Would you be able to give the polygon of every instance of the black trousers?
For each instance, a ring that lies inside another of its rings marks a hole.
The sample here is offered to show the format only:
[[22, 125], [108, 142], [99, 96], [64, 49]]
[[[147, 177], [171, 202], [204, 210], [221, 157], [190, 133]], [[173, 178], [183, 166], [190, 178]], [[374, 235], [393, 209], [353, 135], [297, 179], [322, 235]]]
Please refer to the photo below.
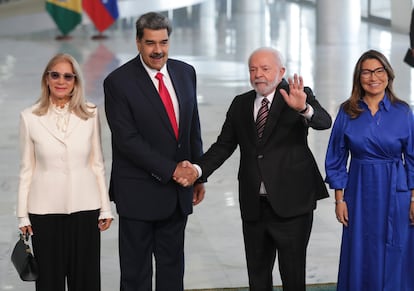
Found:
[[272, 291], [273, 282], [272, 273], [276, 256], [278, 256], [279, 270], [282, 281], [284, 291], [305, 291], [306, 250], [308, 244], [313, 221], [313, 211], [304, 215], [290, 218], [284, 218], [275, 214], [266, 198], [261, 198], [261, 216], [259, 221], [249, 222], [243, 221], [243, 231], [248, 272], [250, 291]]
[[94, 210], [90, 211], [84, 211], [71, 214], [53, 214], [41, 215], [29, 214], [34, 234], [32, 237], [33, 251], [39, 265], [40, 273], [36, 285], [36, 291], [66, 291], [66, 282], [69, 291], [101, 291], [100, 264], [100, 232], [98, 228], [98, 222], [99, 210]]
[[155, 262], [155, 291], [183, 291], [184, 261], [184, 240], [185, 228], [187, 221], [187, 216], [182, 214], [178, 207], [175, 211], [168, 219], [157, 221], [144, 221], [131, 219], [120, 216], [119, 221], [119, 249], [121, 272], [121, 291], [152, 291], [153, 258]]

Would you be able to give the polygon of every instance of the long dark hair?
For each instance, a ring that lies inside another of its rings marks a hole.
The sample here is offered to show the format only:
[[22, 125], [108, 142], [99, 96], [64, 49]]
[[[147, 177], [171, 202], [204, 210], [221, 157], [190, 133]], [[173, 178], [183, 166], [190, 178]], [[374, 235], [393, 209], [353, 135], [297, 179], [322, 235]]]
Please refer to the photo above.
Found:
[[394, 71], [386, 57], [378, 51], [374, 50], [369, 50], [362, 54], [356, 64], [354, 69], [353, 80], [353, 85], [351, 95], [342, 105], [345, 112], [353, 118], [357, 118], [364, 110], [359, 106], [359, 100], [365, 95], [365, 91], [361, 84], [361, 74], [362, 66], [363, 62], [369, 59], [375, 59], [379, 61], [382, 65], [387, 73], [388, 79], [388, 84], [386, 88], [385, 87], [385, 92], [392, 103], [399, 102], [404, 103], [408, 105], [406, 102], [398, 98], [394, 92], [393, 87], [393, 83], [395, 76]]

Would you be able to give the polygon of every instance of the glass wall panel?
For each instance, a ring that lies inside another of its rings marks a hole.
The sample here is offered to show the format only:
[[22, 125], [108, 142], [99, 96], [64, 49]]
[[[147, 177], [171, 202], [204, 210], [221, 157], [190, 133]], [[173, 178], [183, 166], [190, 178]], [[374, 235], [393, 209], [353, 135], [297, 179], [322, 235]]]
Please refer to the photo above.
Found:
[[391, 0], [361, 0], [361, 15], [362, 19], [367, 21], [381, 24], [386, 25], [391, 25]]
[[370, 0], [370, 15], [374, 17], [386, 19], [391, 19], [391, 0]]
[[362, 18], [368, 18], [369, 12], [369, 4], [368, 0], [361, 0], [361, 14]]

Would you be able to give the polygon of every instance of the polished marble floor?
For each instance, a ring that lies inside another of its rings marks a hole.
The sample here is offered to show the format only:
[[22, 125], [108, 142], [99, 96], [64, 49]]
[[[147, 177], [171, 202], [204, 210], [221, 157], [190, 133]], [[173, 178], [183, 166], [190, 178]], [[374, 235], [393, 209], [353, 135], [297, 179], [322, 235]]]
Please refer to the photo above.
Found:
[[[175, 27], [171, 37], [170, 57], [181, 59], [195, 66], [198, 76], [199, 107], [205, 150], [214, 141], [219, 131], [229, 104], [235, 95], [250, 89], [246, 62], [251, 50], [261, 46], [275, 46], [286, 56], [287, 76], [298, 73], [303, 76], [306, 84], [312, 87], [319, 100], [334, 117], [340, 102], [347, 98], [350, 93], [353, 66], [361, 53], [370, 48], [381, 50], [388, 56], [396, 72], [395, 89], [399, 96], [412, 104], [414, 99], [413, 75], [411, 69], [403, 63], [402, 59], [409, 42], [407, 33], [393, 32], [389, 27], [361, 23], [356, 42], [325, 44], [316, 42], [316, 8], [307, 4], [303, 6], [286, 1], [234, 1], [232, 10], [227, 4], [232, 1], [206, 0], [195, 6], [168, 11]], [[111, 162], [110, 136], [103, 110], [102, 80], [112, 70], [137, 54], [135, 43], [134, 18], [119, 20], [107, 33], [108, 39], [99, 41], [90, 39], [94, 32], [90, 25], [81, 26], [72, 33], [73, 38], [68, 41], [55, 41], [56, 31], [52, 28], [13, 35], [12, 30], [0, 37], [0, 249], [0, 290], [34, 290], [33, 283], [26, 283], [19, 280], [9, 258], [12, 246], [17, 238], [17, 227], [14, 215], [19, 170], [18, 129], [19, 112], [38, 98], [40, 74], [49, 58], [57, 52], [68, 52], [75, 56], [81, 64], [86, 78], [88, 99], [96, 103], [101, 109], [102, 135], [103, 147], [108, 171]], [[186, 265], [185, 288], [192, 289], [247, 286], [247, 279], [238, 204], [237, 183], [238, 153], [236, 152], [210, 179], [206, 185], [207, 193], [204, 202], [196, 207], [189, 219], [186, 236]], [[334, 218], [333, 197], [318, 202], [308, 253], [307, 280], [308, 284], [336, 282], [341, 228]], [[103, 291], [118, 291], [119, 275], [117, 244], [117, 220], [112, 228], [102, 234], [102, 273]], [[322, 170], [329, 130], [319, 132], [311, 130], [309, 136], [309, 143]], [[281, 285], [276, 265], [274, 275], [275, 285]]]

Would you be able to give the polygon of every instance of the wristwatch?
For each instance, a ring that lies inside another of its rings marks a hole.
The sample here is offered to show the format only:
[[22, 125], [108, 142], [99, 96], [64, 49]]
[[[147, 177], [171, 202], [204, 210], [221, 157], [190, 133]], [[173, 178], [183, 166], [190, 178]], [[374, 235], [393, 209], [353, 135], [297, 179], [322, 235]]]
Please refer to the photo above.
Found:
[[306, 113], [309, 107], [307, 103], [306, 102], [306, 106], [305, 109], [304, 109], [300, 111], [299, 110], [299, 114], [303, 114]]

